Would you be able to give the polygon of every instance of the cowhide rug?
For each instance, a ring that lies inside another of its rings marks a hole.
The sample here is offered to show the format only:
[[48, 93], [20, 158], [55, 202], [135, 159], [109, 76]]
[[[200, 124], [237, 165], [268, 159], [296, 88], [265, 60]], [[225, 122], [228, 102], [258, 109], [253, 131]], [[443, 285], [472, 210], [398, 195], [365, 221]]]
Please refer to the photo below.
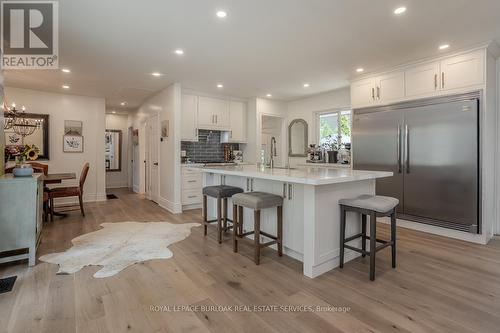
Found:
[[174, 255], [167, 247], [188, 237], [192, 227], [200, 226], [200, 223], [174, 224], [163, 222], [150, 222], [146, 223], [134, 222], [122, 222], [118, 223], [101, 223], [103, 229], [80, 236], [72, 240], [73, 246], [64, 252], [49, 254], [39, 257], [42, 261], [59, 265], [58, 274], [69, 274], [74, 273], [86, 266], [91, 265], [103, 266], [94, 274], [94, 278], [102, 278], [112, 276], [129, 266], [137, 263], [153, 259], [167, 259]]

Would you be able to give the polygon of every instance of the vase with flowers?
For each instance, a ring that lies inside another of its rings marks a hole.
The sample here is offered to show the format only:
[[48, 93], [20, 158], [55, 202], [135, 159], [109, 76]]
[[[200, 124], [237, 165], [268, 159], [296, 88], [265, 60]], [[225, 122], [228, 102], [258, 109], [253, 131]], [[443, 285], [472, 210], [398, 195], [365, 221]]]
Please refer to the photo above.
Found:
[[27, 176], [31, 176], [33, 174], [33, 170], [30, 164], [26, 164], [26, 160], [34, 161], [38, 158], [39, 154], [39, 149], [36, 145], [32, 144], [33, 145], [24, 144], [26, 145], [14, 146], [9, 146], [5, 147], [5, 160], [9, 161], [13, 156], [15, 161], [15, 167], [13, 170], [13, 175], [17, 177]]

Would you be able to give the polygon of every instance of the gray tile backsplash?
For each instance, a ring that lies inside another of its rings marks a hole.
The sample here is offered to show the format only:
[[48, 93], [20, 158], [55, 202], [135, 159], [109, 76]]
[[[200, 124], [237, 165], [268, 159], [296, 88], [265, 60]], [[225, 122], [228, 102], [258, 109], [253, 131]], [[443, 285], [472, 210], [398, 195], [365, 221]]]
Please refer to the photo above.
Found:
[[239, 150], [239, 144], [231, 143], [232, 144], [224, 143], [220, 143], [221, 137], [221, 132], [219, 131], [199, 130], [198, 135], [199, 141], [195, 142], [181, 141], [181, 150], [185, 150], [187, 156], [190, 161], [222, 161], [224, 158], [224, 145], [229, 145], [233, 147], [233, 150]]

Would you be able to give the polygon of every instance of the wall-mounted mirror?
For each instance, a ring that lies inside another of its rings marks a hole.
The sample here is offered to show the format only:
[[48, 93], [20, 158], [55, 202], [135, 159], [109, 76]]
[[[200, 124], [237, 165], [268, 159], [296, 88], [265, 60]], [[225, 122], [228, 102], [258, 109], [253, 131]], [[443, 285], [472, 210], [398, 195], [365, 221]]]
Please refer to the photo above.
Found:
[[[45, 114], [40, 114], [24, 113], [21, 118], [16, 118], [16, 120], [8, 124], [4, 125], [5, 144], [8, 148], [10, 146], [35, 145], [39, 150], [38, 160], [49, 160], [49, 115]], [[8, 117], [8, 113], [4, 113], [5, 118], [4, 122], [6, 122]]]
[[122, 139], [122, 131], [120, 130], [106, 129], [105, 134], [105, 166], [107, 172], [117, 172], [121, 171], [121, 161]]
[[308, 125], [306, 121], [302, 119], [295, 119], [290, 123], [289, 128], [289, 157], [306, 157], [307, 155], [308, 129]]

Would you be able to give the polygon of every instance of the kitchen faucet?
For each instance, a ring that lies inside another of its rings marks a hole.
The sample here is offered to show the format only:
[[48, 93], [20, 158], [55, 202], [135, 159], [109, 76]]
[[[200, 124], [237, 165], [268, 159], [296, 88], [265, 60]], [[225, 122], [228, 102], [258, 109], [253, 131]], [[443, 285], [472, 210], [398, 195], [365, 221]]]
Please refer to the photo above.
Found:
[[277, 157], [277, 147], [276, 149], [277, 142], [275, 137], [273, 136], [271, 139], [271, 144], [270, 161], [269, 165], [271, 169], [272, 168], [274, 167], [274, 157]]

